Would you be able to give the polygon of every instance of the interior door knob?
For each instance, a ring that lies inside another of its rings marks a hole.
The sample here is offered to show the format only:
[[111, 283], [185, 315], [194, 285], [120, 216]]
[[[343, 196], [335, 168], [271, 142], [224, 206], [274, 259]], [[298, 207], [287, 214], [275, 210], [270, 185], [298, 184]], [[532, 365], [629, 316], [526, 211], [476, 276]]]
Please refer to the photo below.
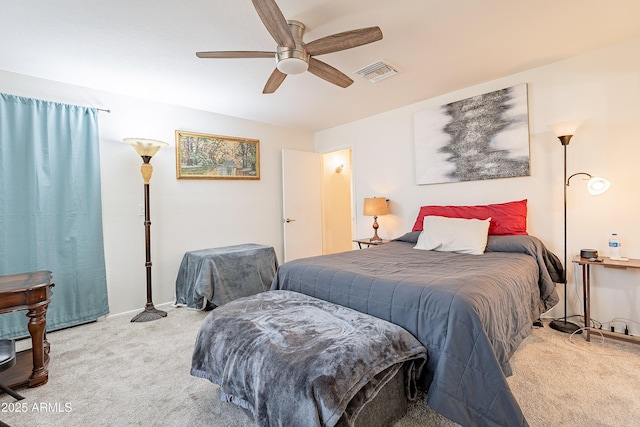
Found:
[[295, 219], [286, 218], [286, 223], [288, 223], [296, 221]]

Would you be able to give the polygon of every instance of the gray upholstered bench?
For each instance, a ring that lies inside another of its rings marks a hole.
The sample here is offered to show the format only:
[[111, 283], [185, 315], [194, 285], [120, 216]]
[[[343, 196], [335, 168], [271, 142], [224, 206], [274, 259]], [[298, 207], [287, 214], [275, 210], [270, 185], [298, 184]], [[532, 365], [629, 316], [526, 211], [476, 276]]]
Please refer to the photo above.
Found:
[[407, 331], [396, 325], [354, 310], [291, 291], [269, 291], [233, 301], [212, 311], [202, 323], [194, 350], [191, 373], [221, 386], [221, 399], [232, 402], [249, 410], [258, 425], [315, 426], [360, 425], [369, 427], [389, 425], [404, 413], [408, 399], [415, 398], [417, 379], [427, 358], [425, 348]]

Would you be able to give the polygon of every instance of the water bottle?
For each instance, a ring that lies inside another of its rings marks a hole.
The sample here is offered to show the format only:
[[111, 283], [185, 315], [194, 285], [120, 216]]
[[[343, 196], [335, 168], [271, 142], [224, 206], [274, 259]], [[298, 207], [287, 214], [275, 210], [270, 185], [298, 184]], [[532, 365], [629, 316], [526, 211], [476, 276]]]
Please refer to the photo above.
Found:
[[617, 260], [621, 259], [621, 255], [620, 248], [621, 244], [619, 239], [617, 233], [613, 233], [610, 238], [609, 241], [609, 257], [613, 260]]

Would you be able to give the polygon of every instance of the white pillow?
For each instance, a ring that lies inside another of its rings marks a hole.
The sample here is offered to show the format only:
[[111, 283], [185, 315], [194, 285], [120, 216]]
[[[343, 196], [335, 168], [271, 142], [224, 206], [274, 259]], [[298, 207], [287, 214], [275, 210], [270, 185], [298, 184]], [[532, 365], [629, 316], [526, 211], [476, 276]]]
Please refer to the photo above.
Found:
[[463, 253], [478, 255], [483, 254], [487, 245], [488, 231], [491, 218], [483, 220], [475, 219], [451, 218], [436, 216], [425, 216], [423, 222], [423, 230], [419, 236], [415, 249]]

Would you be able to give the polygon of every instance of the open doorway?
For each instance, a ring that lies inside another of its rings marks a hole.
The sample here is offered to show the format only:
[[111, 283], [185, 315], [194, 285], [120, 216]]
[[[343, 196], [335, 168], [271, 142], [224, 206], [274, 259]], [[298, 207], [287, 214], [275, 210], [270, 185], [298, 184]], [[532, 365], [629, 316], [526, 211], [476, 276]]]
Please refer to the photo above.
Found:
[[353, 250], [353, 212], [352, 189], [352, 152], [349, 148], [333, 152], [324, 153], [322, 157], [322, 215], [323, 253], [328, 254]]
[[287, 150], [282, 150], [283, 180], [283, 224], [284, 262], [300, 258], [353, 250], [353, 224], [352, 179], [352, 160], [351, 149], [344, 149], [335, 152], [321, 153]]

